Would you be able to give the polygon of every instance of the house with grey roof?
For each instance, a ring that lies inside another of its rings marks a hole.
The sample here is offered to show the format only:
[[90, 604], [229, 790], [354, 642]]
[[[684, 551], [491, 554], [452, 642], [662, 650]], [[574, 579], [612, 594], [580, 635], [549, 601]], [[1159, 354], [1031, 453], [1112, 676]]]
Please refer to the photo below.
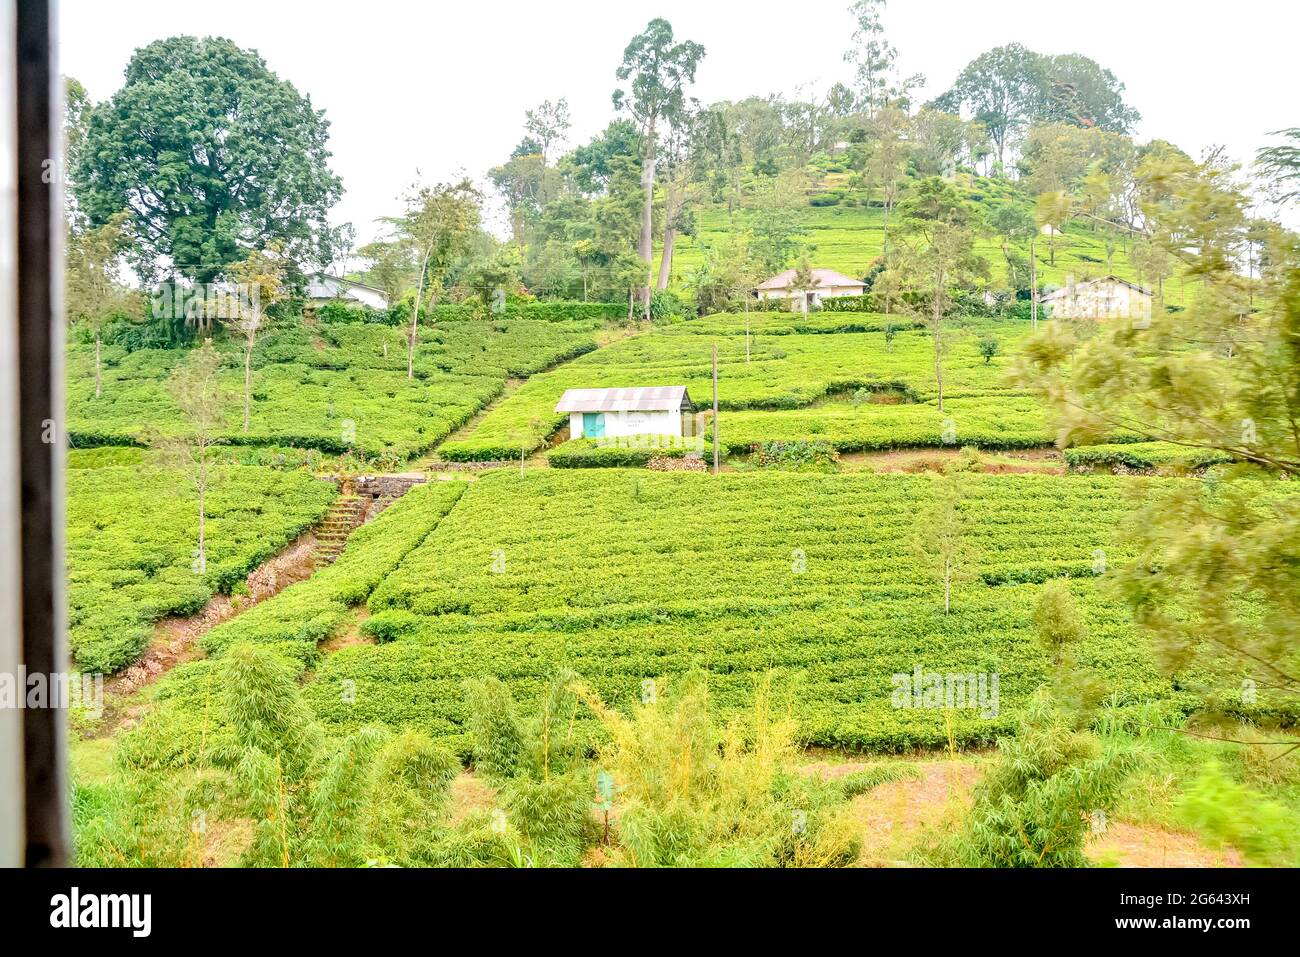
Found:
[[683, 436], [683, 415], [692, 412], [694, 407], [684, 385], [624, 388], [582, 388], [566, 390], [555, 408], [556, 413], [568, 413], [570, 418], [570, 438], [614, 438], [626, 436], [651, 435]]

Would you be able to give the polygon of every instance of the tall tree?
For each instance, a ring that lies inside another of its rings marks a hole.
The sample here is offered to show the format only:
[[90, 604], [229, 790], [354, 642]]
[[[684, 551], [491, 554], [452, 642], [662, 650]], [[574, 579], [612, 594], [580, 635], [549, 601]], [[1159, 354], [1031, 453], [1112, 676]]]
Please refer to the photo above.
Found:
[[414, 378], [414, 358], [418, 335], [420, 311], [427, 294], [429, 309], [433, 307], [445, 289], [448, 271], [460, 254], [465, 251], [480, 220], [479, 194], [470, 181], [466, 179], [454, 184], [441, 183], [431, 187], [421, 187], [408, 196], [406, 213], [395, 222], [402, 238], [412, 249], [414, 260], [419, 263], [417, 274], [417, 292], [413, 305], [408, 340], [408, 378]]
[[943, 363], [945, 322], [954, 308], [953, 290], [972, 286], [988, 277], [988, 263], [975, 252], [976, 224], [970, 209], [955, 188], [936, 176], [917, 183], [900, 205], [902, 248], [890, 272], [895, 272], [906, 302], [927, 324], [932, 340], [939, 413], [944, 413]]
[[644, 265], [646, 281], [642, 289], [643, 316], [648, 321], [650, 306], [650, 272], [653, 249], [653, 232], [652, 227], [657, 141], [660, 124], [679, 120], [689, 108], [684, 88], [694, 81], [696, 70], [705, 52], [701, 45], [692, 41], [675, 42], [671, 25], [665, 19], [657, 18], [649, 22], [646, 30], [634, 37], [625, 49], [622, 63], [616, 72], [617, 80], [630, 81], [628, 90], [618, 89], [612, 94], [615, 110], [627, 109], [638, 125], [641, 139], [642, 177], [643, 199], [638, 253]]
[[986, 128], [994, 143], [999, 169], [1004, 166], [1008, 144], [1040, 113], [1045, 79], [1042, 57], [1019, 44], [1014, 43], [987, 51], [964, 68], [951, 89], [934, 101], [935, 108], [954, 114], [964, 107]]
[[[526, 111], [525, 129], [538, 145], [543, 173], [549, 162], [553, 157], [552, 148], [564, 140], [571, 126], [569, 106], [566, 98], [562, 97], [556, 101], [546, 100], [535, 109]], [[543, 205], [547, 202], [546, 178], [543, 174], [540, 181], [540, 200]]]
[[887, 0], [857, 0], [848, 9], [855, 22], [850, 48], [844, 55], [844, 61], [854, 66], [857, 100], [870, 118], [879, 110], [891, 105], [906, 105], [907, 97], [913, 89], [924, 84], [924, 76], [916, 75], [903, 80], [899, 80], [896, 63], [898, 52], [886, 36], [881, 17]]
[[1049, 249], [1049, 264], [1054, 266], [1058, 238], [1071, 215], [1073, 206], [1069, 194], [1062, 190], [1051, 192], [1044, 192], [1037, 197], [1034, 214], [1038, 226], [1047, 230]]
[[954, 584], [969, 579], [973, 573], [973, 550], [968, 539], [967, 519], [962, 509], [965, 488], [960, 479], [952, 475], [934, 479], [933, 492], [929, 502], [918, 517], [913, 530], [912, 550], [924, 564], [942, 590], [944, 614], [950, 614], [952, 589]]
[[167, 385], [167, 391], [181, 412], [185, 426], [181, 433], [156, 436], [153, 442], [163, 462], [179, 469], [188, 479], [197, 493], [198, 525], [195, 571], [202, 576], [207, 570], [206, 539], [206, 498], [212, 477], [212, 453], [219, 441], [226, 395], [218, 379], [221, 357], [209, 338], [197, 349], [191, 351], [172, 373]]
[[244, 359], [243, 433], [250, 432], [251, 406], [252, 355], [259, 334], [265, 326], [268, 309], [284, 298], [286, 269], [277, 244], [273, 244], [269, 250], [256, 250], [227, 270], [237, 287], [232, 300], [232, 314], [227, 321], [228, 326], [242, 337]]
[[1110, 70], [1103, 68], [1092, 59], [1077, 53], [1044, 57], [1045, 88], [1038, 118], [1070, 123], [1082, 127], [1093, 128], [1116, 133], [1128, 133], [1141, 118], [1140, 112], [1125, 103], [1123, 96], [1125, 87]]
[[885, 107], [876, 112], [870, 123], [869, 131], [873, 137], [869, 152], [866, 156], [863, 171], [868, 183], [880, 190], [884, 210], [883, 231], [883, 256], [887, 259], [889, 254], [890, 232], [890, 218], [901, 191], [907, 151], [908, 119], [904, 112], [894, 107]]
[[125, 83], [110, 101], [94, 107], [72, 179], [78, 206], [95, 226], [126, 208], [131, 216], [133, 265], [147, 281], [170, 267], [195, 280], [208, 282], [247, 251], [279, 240], [293, 262], [330, 262], [336, 233], [327, 224], [327, 213], [342, 193], [341, 181], [328, 169], [327, 120], [291, 84], [277, 77], [257, 54], [222, 38], [181, 37], [156, 41], [136, 51], [127, 66]]

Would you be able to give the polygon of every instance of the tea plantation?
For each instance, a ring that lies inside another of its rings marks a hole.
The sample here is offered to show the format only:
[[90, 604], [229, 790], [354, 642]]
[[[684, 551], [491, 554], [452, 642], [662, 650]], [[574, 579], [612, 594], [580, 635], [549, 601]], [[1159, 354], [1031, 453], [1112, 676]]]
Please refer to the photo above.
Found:
[[[444, 520], [373, 590], [364, 631], [383, 644], [348, 646], [325, 657], [306, 691], [318, 714], [341, 731], [373, 722], [413, 725], [458, 741], [462, 733], [464, 679], [491, 674], [506, 680], [522, 701], [537, 692], [557, 667], [572, 668], [610, 701], [625, 704], [641, 693], [642, 682], [704, 667], [720, 708], [742, 708], [759, 676], [773, 668], [798, 685], [800, 734], [809, 742], [883, 751], [938, 744], [991, 742], [1050, 672], [1050, 662], [1033, 638], [1032, 611], [1042, 581], [1068, 575], [1090, 625], [1079, 663], [1101, 673], [1116, 702], [1181, 701], [1134, 633], [1126, 614], [1099, 589], [1098, 554], [1122, 562], [1110, 539], [1129, 505], [1124, 492], [1155, 480], [1078, 477], [986, 476], [971, 479], [962, 507], [975, 548], [972, 580], [956, 588], [951, 614], [944, 615], [941, 589], [909, 548], [914, 517], [932, 495], [933, 479], [910, 476], [759, 474], [700, 477], [595, 470], [491, 475], [471, 484]], [[1000, 685], [997, 715], [958, 710], [949, 729], [943, 710], [900, 710], [890, 704], [892, 675], [926, 672], [998, 674]], [[292, 591], [263, 607], [270, 616]]]
[[197, 571], [198, 514], [196, 494], [179, 472], [115, 465], [96, 468], [71, 468], [67, 474], [68, 600], [71, 650], [77, 667], [90, 672], [111, 672], [133, 662], [150, 643], [153, 622], [166, 616], [193, 614], [217, 591], [229, 592], [251, 570], [284, 547], [324, 515], [336, 493], [335, 485], [302, 472], [281, 472], [236, 466], [223, 469], [213, 482], [206, 499], [206, 573]]
[[[685, 384], [699, 409], [711, 404], [712, 346], [717, 343], [719, 356], [719, 401], [723, 442], [735, 452], [761, 440], [822, 439], [843, 450], [966, 443], [1009, 448], [1048, 445], [1052, 440], [1040, 403], [1006, 383], [1008, 361], [998, 356], [987, 362], [978, 349], [981, 338], [996, 337], [1003, 353], [1010, 353], [1030, 333], [1026, 323], [978, 321], [945, 332], [944, 414], [938, 414], [932, 339], [925, 330], [905, 325], [905, 320], [873, 314], [823, 313], [810, 317], [789, 313], [757, 313], [750, 317], [747, 355], [745, 315], [722, 314], [691, 320], [624, 340], [534, 377], [488, 413], [466, 439], [444, 443], [439, 452], [447, 460], [506, 460], [538, 447], [568, 419], [552, 410], [566, 388]], [[944, 440], [942, 433], [950, 417], [957, 437]], [[883, 331], [889, 325], [896, 327], [890, 340]]]
[[[499, 393], [508, 377], [527, 375], [595, 348], [599, 320], [552, 320], [448, 321], [423, 328], [416, 354], [415, 377], [408, 380], [404, 331], [387, 325], [356, 322], [305, 326], [296, 320], [265, 335], [254, 351], [252, 422], [249, 434], [242, 431], [243, 370], [238, 345], [226, 338], [216, 343], [226, 357], [224, 378], [232, 398], [225, 411], [225, 440], [235, 443], [306, 447], [330, 453], [353, 451], [372, 457], [385, 454], [396, 464], [433, 446]], [[94, 397], [94, 345], [72, 344], [68, 356], [68, 428], [72, 446], [127, 445], [143, 442], [151, 430], [174, 432], [181, 428], [179, 412], [164, 387], [169, 373], [189, 352], [183, 349], [143, 349], [129, 353], [117, 345], [104, 348], [103, 395]]]

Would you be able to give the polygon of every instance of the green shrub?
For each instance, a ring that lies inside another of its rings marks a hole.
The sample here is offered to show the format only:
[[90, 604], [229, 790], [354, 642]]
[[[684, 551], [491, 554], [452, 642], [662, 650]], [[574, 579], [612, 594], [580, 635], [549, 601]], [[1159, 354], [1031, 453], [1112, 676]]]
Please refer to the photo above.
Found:
[[391, 609], [372, 616], [363, 622], [360, 629], [361, 633], [379, 643], [387, 642], [415, 634], [419, 628], [422, 619], [412, 613], [397, 609]]

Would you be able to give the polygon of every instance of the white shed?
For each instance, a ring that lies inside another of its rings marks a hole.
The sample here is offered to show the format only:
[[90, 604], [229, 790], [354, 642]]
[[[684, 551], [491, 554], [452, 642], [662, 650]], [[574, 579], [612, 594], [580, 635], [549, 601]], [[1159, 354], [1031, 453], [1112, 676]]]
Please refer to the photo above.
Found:
[[377, 310], [382, 310], [388, 307], [387, 296], [383, 291], [375, 287], [323, 273], [316, 273], [308, 278], [305, 297], [308, 304], [319, 307], [329, 302], [341, 300], [350, 305], [361, 304]]
[[683, 414], [692, 411], [693, 405], [684, 385], [628, 388], [583, 388], [566, 390], [555, 408], [556, 413], [567, 412], [570, 417], [570, 438], [582, 437], [593, 438], [644, 435], [683, 436]]

